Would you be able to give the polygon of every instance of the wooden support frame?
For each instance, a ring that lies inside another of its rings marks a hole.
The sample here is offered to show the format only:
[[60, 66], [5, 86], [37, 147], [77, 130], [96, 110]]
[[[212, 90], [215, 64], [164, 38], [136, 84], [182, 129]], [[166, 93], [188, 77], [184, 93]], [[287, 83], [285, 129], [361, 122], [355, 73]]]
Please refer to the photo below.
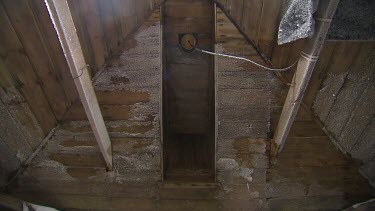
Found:
[[112, 148], [109, 136], [99, 106], [96, 96], [88, 70], [76, 30], [68, 4], [67, 0], [45, 0], [51, 18], [57, 33], [73, 78], [82, 103], [98, 144], [107, 166], [108, 171], [112, 171]]
[[316, 63], [323, 45], [335, 11], [340, 0], [320, 0], [318, 10], [315, 14], [316, 24], [316, 31], [313, 37], [308, 40], [304, 49], [301, 53], [298, 63], [296, 71], [293, 78], [292, 83], [289, 89], [287, 97], [283, 107], [279, 122], [276, 129], [271, 148], [271, 156], [274, 158], [280, 153], [284, 146], [290, 130], [298, 111], [303, 98], [304, 93], [307, 87]]

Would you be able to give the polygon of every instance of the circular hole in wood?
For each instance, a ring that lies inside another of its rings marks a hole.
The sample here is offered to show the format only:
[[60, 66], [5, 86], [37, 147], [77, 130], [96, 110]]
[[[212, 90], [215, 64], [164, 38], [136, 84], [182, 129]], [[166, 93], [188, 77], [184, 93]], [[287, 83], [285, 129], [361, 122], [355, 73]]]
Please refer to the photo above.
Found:
[[192, 52], [196, 48], [197, 42], [196, 34], [193, 34], [189, 33], [187, 34], [180, 34], [179, 38], [181, 48], [185, 51], [188, 52]]

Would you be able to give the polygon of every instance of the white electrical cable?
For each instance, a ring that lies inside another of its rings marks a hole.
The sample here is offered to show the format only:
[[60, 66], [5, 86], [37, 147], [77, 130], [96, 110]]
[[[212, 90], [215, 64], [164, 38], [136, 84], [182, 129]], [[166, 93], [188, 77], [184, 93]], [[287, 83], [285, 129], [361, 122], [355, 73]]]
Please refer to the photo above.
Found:
[[283, 71], [289, 70], [291, 68], [298, 63], [297, 62], [297, 61], [290, 66], [285, 68], [270, 68], [263, 65], [257, 63], [249, 59], [241, 57], [239, 57], [231, 55], [224, 54], [212, 52], [197, 48], [196, 46], [195, 49], [200, 52], [212, 55], [226, 57], [236, 59], [243, 60], [251, 63], [262, 68], [266, 69], [266, 70], [282, 72]]

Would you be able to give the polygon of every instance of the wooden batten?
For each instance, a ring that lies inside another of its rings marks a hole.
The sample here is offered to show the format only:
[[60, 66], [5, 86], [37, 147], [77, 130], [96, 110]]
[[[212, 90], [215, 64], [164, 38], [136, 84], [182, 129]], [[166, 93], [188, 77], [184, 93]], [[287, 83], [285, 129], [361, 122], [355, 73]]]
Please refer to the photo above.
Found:
[[58, 35], [68, 63], [71, 73], [75, 80], [75, 84], [86, 113], [100, 149], [106, 163], [108, 170], [112, 170], [112, 148], [108, 133], [99, 106], [90, 77], [79, 40], [69, 8], [68, 4], [66, 0], [45, 0], [46, 4]]
[[285, 143], [292, 125], [296, 116], [303, 98], [304, 93], [307, 87], [324, 42], [327, 33], [331, 23], [332, 18], [339, 2], [339, 0], [320, 0], [319, 7], [315, 17], [316, 19], [316, 31], [314, 35], [311, 39], [308, 39], [303, 51], [302, 51], [298, 62], [297, 69], [294, 75], [280, 118], [275, 133], [271, 150], [272, 157], [275, 157], [282, 149]]

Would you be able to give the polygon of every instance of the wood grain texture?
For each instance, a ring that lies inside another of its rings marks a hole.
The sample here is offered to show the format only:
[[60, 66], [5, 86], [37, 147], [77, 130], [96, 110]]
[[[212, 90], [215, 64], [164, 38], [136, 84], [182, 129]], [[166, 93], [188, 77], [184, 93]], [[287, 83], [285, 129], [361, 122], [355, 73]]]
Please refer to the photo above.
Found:
[[108, 49], [108, 54], [111, 55], [119, 50], [120, 44], [121, 46], [122, 34], [120, 22], [120, 17], [115, 13], [113, 1], [111, 0], [110, 1], [104, 0], [98, 0], [98, 5], [100, 12], [100, 16], [103, 26], [105, 42], [106, 42]]
[[[2, 29], [1, 34], [2, 44], [0, 48], [5, 69], [11, 70], [12, 79], [25, 98], [41, 126], [45, 134], [61, 119], [68, 108], [77, 98], [78, 94], [74, 86], [73, 78], [69, 72], [65, 58], [45, 5], [43, 1], [33, 1], [5, 1], [1, 2]], [[123, 1], [111, 1], [91, 0], [89, 1], [69, 1], [70, 6], [86, 60], [93, 74], [104, 65], [104, 61], [109, 55], [114, 53], [123, 42], [124, 38], [134, 31], [142, 22], [135, 23], [127, 21], [127, 17], [136, 17], [135, 5], [134, 10], [127, 7], [135, 4], [135, 0]], [[148, 0], [143, 4], [142, 16], [146, 16], [161, 2]], [[123, 8], [117, 12], [111, 8]]]
[[[204, 56], [198, 52], [189, 53], [182, 50], [178, 43], [180, 34], [185, 33], [198, 33], [198, 43], [199, 47], [213, 51], [214, 33], [214, 10], [213, 5], [210, 1], [202, 0], [196, 0], [189, 2], [177, 0], [167, 1], [163, 7], [162, 13], [163, 21], [163, 34], [165, 41], [163, 44], [165, 61], [165, 67], [163, 71], [163, 98], [164, 110], [163, 114], [165, 135], [164, 142], [164, 173], [165, 178], [173, 180], [179, 180], [179, 178], [188, 177], [188, 171], [192, 172], [190, 180], [196, 180], [193, 175], [198, 174], [198, 178], [202, 176], [204, 181], [212, 181], [214, 177], [214, 93], [214, 76], [213, 72], [214, 66], [212, 56]], [[201, 37], [204, 37], [201, 42]]]
[[[159, 132], [153, 133], [146, 132], [152, 127], [157, 127], [159, 119], [138, 124], [140, 119], [116, 121], [111, 120], [107, 121], [110, 130], [115, 130], [111, 138], [114, 149], [116, 174], [107, 173], [103, 167], [98, 165], [95, 156], [100, 157], [93, 135], [85, 132], [90, 130], [89, 125], [82, 121], [66, 122], [49, 143], [44, 152], [30, 167], [27, 172], [9, 192], [13, 195], [32, 202], [69, 210], [90, 209], [119, 210], [182, 210], [261, 210], [269, 208], [276, 210], [298, 210], [302, 209], [321, 210], [339, 210], [372, 197], [368, 183], [357, 173], [357, 164], [353, 163], [342, 155], [312, 120], [308, 111], [302, 111], [298, 114], [293, 137], [289, 137], [287, 143], [278, 163], [274, 166], [269, 164], [268, 150], [270, 140], [266, 138], [250, 138], [257, 132], [267, 133], [271, 111], [280, 112], [280, 106], [268, 107], [267, 103], [260, 106], [232, 106], [219, 107], [219, 120], [224, 127], [229, 126], [232, 132], [238, 129], [247, 132], [252, 130], [248, 137], [235, 138], [231, 137], [218, 139], [217, 149], [219, 162], [217, 173], [217, 180], [221, 185], [214, 188], [198, 184], [162, 184], [161, 179], [160, 155], [161, 145]], [[254, 89], [246, 94], [246, 88], [241, 94], [257, 101], [259, 95], [264, 95], [269, 91], [282, 93], [283, 89], [273, 75], [255, 68], [251, 64], [235, 63], [231, 59], [218, 62], [218, 83], [233, 90], [240, 90], [248, 86]], [[101, 96], [109, 96], [113, 91], [117, 93], [103, 99], [101, 106], [118, 106], [122, 103], [128, 104], [134, 112], [131, 102], [141, 107], [158, 101], [154, 90], [148, 95], [143, 86], [134, 86], [139, 92], [122, 90], [102, 92]], [[142, 52], [143, 38], [137, 39], [137, 46], [125, 48], [122, 55], [130, 60], [110, 62], [107, 70], [110, 74], [118, 68], [124, 68], [126, 73], [136, 71], [148, 76], [147, 68], [133, 70], [134, 66], [140, 66], [145, 59], [135, 60], [128, 57], [134, 52]], [[278, 105], [282, 104], [283, 97], [271, 94], [268, 98]], [[372, 166], [366, 166], [362, 170], [372, 175]], [[174, 59], [174, 64], [185, 63], [187, 59]], [[222, 39], [228, 41], [231, 36], [238, 38], [238, 34], [230, 34]], [[130, 83], [136, 83], [134, 75], [128, 75]], [[71, 167], [49, 159], [49, 155]], [[130, 101], [123, 100], [127, 95], [132, 96]], [[256, 122], [265, 123], [262, 130]], [[139, 110], [140, 114], [147, 115], [146, 110]], [[233, 85], [236, 77], [240, 82]], [[77, 131], [69, 134], [68, 129]], [[77, 167], [83, 164], [90, 167]], [[143, 26], [141, 32], [149, 27]], [[253, 60], [258, 57], [249, 55]], [[75, 162], [81, 158], [83, 162]], [[100, 89], [105, 89], [101, 83]], [[272, 119], [277, 121], [277, 115]], [[230, 161], [228, 166], [224, 161]], [[143, 58], [150, 58], [145, 54]]]
[[33, 67], [22, 45], [7, 16], [3, 7], [0, 7], [0, 13], [2, 21], [1, 26], [0, 40], [1, 44], [0, 53], [3, 57], [4, 61], [4, 65], [8, 70], [12, 70], [10, 73], [18, 88], [28, 103], [46, 135], [52, 127], [53, 128], [56, 123], [56, 118], [46, 97], [45, 92], [40, 85], [41, 81], [36, 75]]
[[[341, 41], [330, 40], [326, 41], [319, 58], [303, 100], [304, 104], [318, 116], [337, 144], [350, 155], [363, 162], [368, 162], [374, 155], [370, 152], [373, 148], [373, 143], [370, 139], [373, 129], [372, 121], [373, 115], [372, 102], [373, 76], [373, 61], [374, 41]], [[292, 55], [298, 53], [300, 48], [294, 47], [298, 43], [294, 42], [289, 44], [278, 46], [274, 49], [272, 60], [275, 65], [288, 65], [291, 61]], [[282, 74], [289, 82], [295, 71], [291, 70]]]
[[283, 1], [261, 0], [244, 0], [229, 0], [225, 1], [216, 1], [225, 11], [236, 24], [244, 33], [247, 37], [250, 40], [269, 58], [271, 58], [273, 48], [276, 42], [278, 25], [280, 20], [280, 16], [281, 8]]
[[78, 95], [76, 90], [70, 73], [68, 70], [68, 66], [56, 33], [55, 31], [46, 7], [43, 1], [29, 1], [29, 5], [33, 13], [42, 36], [45, 41], [46, 47], [49, 52], [52, 61], [57, 72], [61, 77], [61, 82], [63, 86], [66, 95], [69, 100], [67, 103], [70, 105], [77, 99]]
[[[106, 31], [103, 29], [108, 29], [103, 26], [102, 22], [107, 23], [107, 19], [101, 20], [100, 5], [98, 5], [96, 1], [92, 0], [87, 1], [79, 1], [82, 15], [89, 36], [89, 40], [88, 40], [92, 47], [96, 67], [101, 68], [104, 64], [104, 62], [110, 52], [107, 51], [107, 45], [108, 43], [105, 42], [105, 37], [104, 35]], [[110, 44], [109, 47], [113, 47]], [[113, 20], [110, 21], [114, 22]]]
[[28, 1], [3, 1], [4, 8], [14, 29], [29, 60], [38, 79], [40, 84], [55, 115], [58, 120], [61, 120], [62, 116], [68, 107], [67, 98], [61, 84], [61, 74], [57, 72], [52, 61], [44, 40], [39, 29], [34, 16], [27, 2]]
[[46, 1], [52, 20], [59, 37], [60, 42], [69, 65], [70, 72], [77, 78], [74, 81], [82, 103], [99, 147], [107, 167], [109, 171], [112, 171], [113, 166], [112, 153], [112, 149], [108, 133], [99, 106], [88, 70], [85, 66], [85, 61], [83, 53], [75, 27], [71, 13], [70, 13], [68, 4], [66, 0], [61, 2], [50, 0], [52, 1]]

